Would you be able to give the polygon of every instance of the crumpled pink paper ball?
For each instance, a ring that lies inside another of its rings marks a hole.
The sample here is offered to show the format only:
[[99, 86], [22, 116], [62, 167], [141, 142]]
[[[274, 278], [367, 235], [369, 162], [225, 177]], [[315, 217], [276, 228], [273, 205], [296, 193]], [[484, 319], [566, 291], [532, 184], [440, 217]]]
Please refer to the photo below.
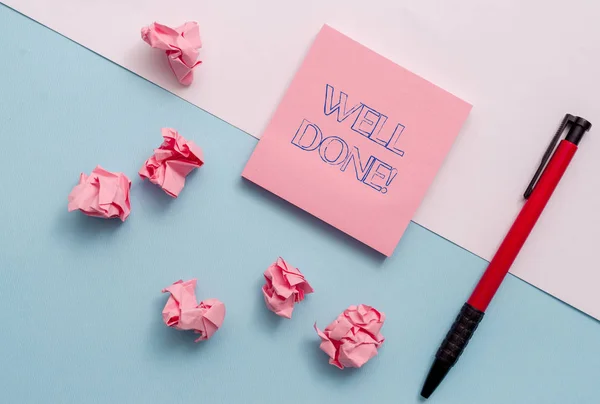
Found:
[[123, 173], [115, 173], [107, 171], [98, 165], [88, 177], [85, 173], [80, 173], [79, 183], [73, 188], [68, 197], [68, 211], [70, 212], [77, 209], [90, 216], [106, 218], [120, 218], [123, 222], [129, 216], [131, 208], [129, 195], [131, 182]]
[[192, 330], [201, 336], [194, 341], [197, 342], [211, 338], [214, 334], [222, 325], [226, 313], [225, 306], [220, 300], [212, 298], [202, 301], [198, 304], [196, 298], [195, 291], [197, 280], [193, 279], [188, 281], [179, 280], [169, 287], [162, 290], [162, 293], [169, 293], [171, 294], [162, 312], [163, 320], [167, 326], [180, 330]]
[[327, 326], [324, 331], [320, 331], [315, 323], [314, 327], [322, 341], [319, 347], [330, 357], [329, 363], [341, 369], [345, 367], [352, 367], [359, 368], [377, 354], [377, 350], [385, 340], [380, 330], [385, 320], [385, 314], [378, 311], [372, 307], [362, 304], [358, 306], [351, 306], [339, 315], [337, 319]]
[[197, 61], [202, 43], [200, 37], [198, 22], [188, 22], [174, 29], [164, 25], [155, 23], [141, 29], [141, 38], [153, 48], [164, 50], [166, 54], [170, 67], [180, 83], [184, 85], [190, 85], [193, 80], [193, 69], [203, 62]]
[[303, 275], [298, 269], [293, 267], [280, 257], [264, 273], [266, 283], [263, 285], [262, 290], [266, 305], [273, 312], [282, 317], [291, 318], [295, 303], [304, 300], [305, 294], [314, 293], [313, 289], [305, 279]]
[[176, 198], [185, 185], [185, 177], [193, 170], [200, 167], [204, 164], [202, 149], [192, 141], [188, 141], [175, 130], [170, 128], [162, 128], [162, 135], [164, 140], [160, 147], [154, 150], [154, 154], [145, 162], [143, 167], [140, 169], [139, 174], [142, 179], [147, 178], [153, 183], [158, 185], [169, 195]]

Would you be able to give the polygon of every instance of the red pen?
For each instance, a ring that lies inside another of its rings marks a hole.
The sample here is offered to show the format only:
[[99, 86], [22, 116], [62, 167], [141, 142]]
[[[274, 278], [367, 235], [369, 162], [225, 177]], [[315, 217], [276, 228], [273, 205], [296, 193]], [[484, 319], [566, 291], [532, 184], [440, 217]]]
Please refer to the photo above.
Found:
[[[482, 319], [486, 309], [497, 291], [526, 240], [571, 161], [583, 136], [592, 127], [591, 123], [582, 118], [567, 114], [547, 149], [537, 170], [524, 195], [526, 202], [470, 297], [461, 310], [438, 350], [421, 392], [421, 396], [428, 398], [434, 391], [457, 361]], [[570, 126], [567, 136], [556, 146], [566, 126]]]

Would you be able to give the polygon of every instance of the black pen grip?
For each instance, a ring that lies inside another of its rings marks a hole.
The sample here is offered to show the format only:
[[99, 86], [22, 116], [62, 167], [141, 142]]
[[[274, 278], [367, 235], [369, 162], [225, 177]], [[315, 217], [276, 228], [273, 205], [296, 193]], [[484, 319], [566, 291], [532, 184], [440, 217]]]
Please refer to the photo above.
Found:
[[466, 302], [462, 307], [452, 326], [441, 345], [436, 354], [436, 359], [445, 363], [448, 367], [452, 367], [456, 362], [466, 347], [470, 339], [484, 316], [484, 312], [477, 310]]
[[466, 302], [461, 309], [453, 324], [435, 355], [435, 361], [430, 369], [422, 389], [421, 394], [424, 398], [428, 398], [435, 390], [458, 360], [478, 326], [484, 316], [484, 312], [478, 310]]

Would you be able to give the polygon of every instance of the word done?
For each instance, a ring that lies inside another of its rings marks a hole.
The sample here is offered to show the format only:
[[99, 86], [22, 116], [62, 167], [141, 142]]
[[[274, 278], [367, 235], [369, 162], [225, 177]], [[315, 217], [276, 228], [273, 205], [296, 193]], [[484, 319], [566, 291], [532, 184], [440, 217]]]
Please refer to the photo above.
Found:
[[322, 131], [316, 124], [304, 119], [291, 142], [295, 146], [306, 152], [316, 151], [322, 160], [330, 166], [340, 166], [340, 171], [345, 172], [352, 163], [352, 168], [357, 180], [384, 194], [388, 192], [388, 188], [399, 171], [374, 156], [370, 156], [364, 165], [359, 150], [355, 145], [351, 147], [342, 138], [335, 136], [323, 137]]

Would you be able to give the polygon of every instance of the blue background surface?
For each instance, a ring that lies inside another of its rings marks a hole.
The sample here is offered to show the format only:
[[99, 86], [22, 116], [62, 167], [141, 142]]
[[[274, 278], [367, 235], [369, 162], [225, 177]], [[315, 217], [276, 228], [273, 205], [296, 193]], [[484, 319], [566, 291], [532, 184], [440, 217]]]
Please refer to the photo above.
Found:
[[[315, 403], [420, 403], [419, 390], [438, 344], [487, 263], [416, 224], [410, 225], [393, 257], [386, 260], [368, 248], [240, 178], [240, 172], [257, 141], [233, 127], [9, 9], [0, 5], [0, 170], [2, 189], [0, 208], [0, 401], [6, 403]], [[437, 403], [595, 403], [600, 367], [600, 324], [510, 275], [461, 361], [430, 401]], [[312, 326], [315, 320], [323, 328], [350, 304], [371, 304], [388, 314], [383, 333], [387, 339], [378, 356], [361, 369], [340, 371], [328, 364]], [[86, 217], [78, 212], [67, 213], [67, 196], [82, 170], [89, 173], [97, 163], [112, 171], [124, 171], [132, 180], [132, 214], [124, 224]], [[136, 171], [161, 141], [160, 127], [172, 126], [204, 148], [206, 165], [188, 177], [187, 186], [175, 201], [156, 187], [137, 178]], [[166, 328], [159, 315], [167, 297], [159, 291], [177, 279], [199, 278], [198, 297], [218, 297], [228, 306], [225, 324], [211, 340], [194, 345], [194, 335]], [[279, 319], [265, 309], [261, 295], [262, 271], [280, 255], [300, 267], [317, 291], [297, 307], [292, 320]]]

